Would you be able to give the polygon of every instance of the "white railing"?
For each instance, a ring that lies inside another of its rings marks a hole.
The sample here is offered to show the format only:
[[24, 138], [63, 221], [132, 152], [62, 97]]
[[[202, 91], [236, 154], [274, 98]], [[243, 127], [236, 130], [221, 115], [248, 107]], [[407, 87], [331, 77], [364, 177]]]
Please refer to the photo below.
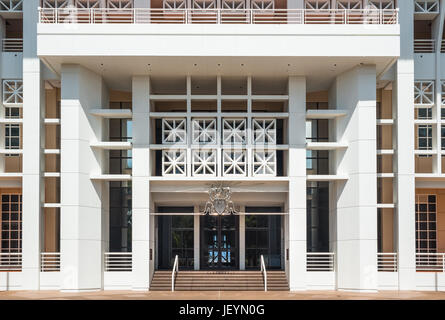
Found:
[[267, 273], [265, 264], [264, 257], [262, 254], [260, 258], [261, 260], [261, 271], [263, 275], [264, 287], [264, 291], [267, 292]]
[[178, 255], [176, 255], [175, 258], [173, 267], [172, 271], [171, 282], [171, 291], [174, 292], [175, 282], [176, 275], [179, 270], [179, 262]]
[[41, 272], [56, 272], [60, 271], [60, 253], [56, 253], [56, 252], [52, 253], [44, 252], [46, 253], [41, 253]]
[[441, 45], [441, 53], [445, 53], [445, 40], [442, 40]]
[[398, 24], [398, 9], [381, 10], [377, 9], [320, 9], [316, 10], [308, 9], [265, 9], [261, 10], [255, 9], [162, 9], [139, 8], [123, 9], [92, 8], [88, 9], [74, 8], [39, 8], [39, 22], [45, 24], [75, 23], [90, 24]]
[[325, 272], [330, 272], [334, 271], [334, 253], [327, 252], [325, 253], [318, 253], [308, 252], [307, 255], [307, 271], [310, 272], [318, 272], [316, 271]]
[[8, 38], [2, 40], [2, 51], [5, 52], [23, 52], [23, 39], [17, 38]]
[[131, 272], [132, 270], [132, 253], [130, 252], [107, 252], [104, 254], [105, 260], [105, 271], [108, 272]]
[[417, 271], [441, 272], [445, 272], [445, 253], [417, 253], [416, 256], [416, 267]]
[[397, 253], [378, 253], [377, 256], [377, 263], [378, 271], [381, 272], [397, 272], [398, 270], [398, 257]]
[[0, 271], [21, 271], [22, 269], [22, 253], [0, 253]]
[[417, 53], [434, 53], [435, 51], [436, 45], [435, 47], [436, 41], [432, 39], [415, 39], [414, 42], [414, 52]]

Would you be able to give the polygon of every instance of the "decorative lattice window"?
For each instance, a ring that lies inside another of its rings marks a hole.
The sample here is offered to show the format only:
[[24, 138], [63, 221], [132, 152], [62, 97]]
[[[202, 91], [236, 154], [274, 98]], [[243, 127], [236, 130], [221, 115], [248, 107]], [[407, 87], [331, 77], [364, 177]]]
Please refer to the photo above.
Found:
[[338, 0], [336, 3], [336, 8], [339, 9], [362, 9], [362, 0]]
[[175, 176], [186, 176], [186, 150], [162, 150], [162, 176], [168, 176], [170, 175]]
[[192, 150], [192, 170], [194, 176], [216, 176], [216, 169], [217, 163], [216, 165], [217, 154], [216, 150]]
[[192, 8], [195, 9], [216, 9], [217, 7], [217, 1], [215, 0], [192, 0]]
[[416, 251], [419, 253], [436, 253], [437, 249], [437, 237], [436, 214], [437, 209], [436, 202], [436, 195], [420, 195], [416, 195]]
[[163, 3], [163, 9], [170, 9], [174, 10], [185, 9], [186, 7], [186, 0], [164, 0]]
[[162, 143], [165, 144], [179, 143], [183, 144], [187, 142], [186, 133], [186, 119], [181, 118], [179, 119], [162, 119]]
[[2, 194], [2, 210], [0, 224], [1, 222], [1, 253], [20, 253], [22, 250], [22, 194]]
[[42, 0], [41, 3], [41, 7], [44, 8], [50, 8], [54, 9], [61, 8], [65, 8], [69, 6], [69, 0]]
[[23, 104], [23, 81], [21, 80], [3, 80], [3, 103], [6, 104]]
[[277, 176], [277, 159], [275, 150], [271, 151], [261, 151], [255, 150], [253, 153], [253, 164], [252, 162], [253, 170], [253, 176]]
[[215, 144], [217, 141], [217, 128], [216, 119], [192, 119], [192, 142], [195, 144]]
[[276, 119], [253, 119], [252, 123], [253, 135], [253, 144], [276, 144], [277, 141], [276, 136]]
[[246, 138], [246, 119], [223, 119], [223, 144], [245, 144], [247, 139]]
[[429, 0], [423, 1], [417, 0], [415, 1], [414, 2], [414, 12], [417, 13], [439, 13], [439, 1], [427, 1]]
[[25, 0], [0, 0], [0, 11], [20, 12], [23, 11], [23, 1]]
[[323, 9], [330, 9], [330, 0], [305, 0], [305, 9], [310, 9], [314, 10]]
[[235, 175], [240, 176], [246, 176], [247, 172], [247, 155], [245, 150], [223, 150], [222, 154], [223, 174], [225, 176], [231, 176]]
[[393, 0], [369, 0], [368, 3], [368, 7], [371, 9], [379, 9], [386, 10], [395, 9], [395, 1]]
[[275, 5], [275, 1], [273, 0], [251, 0], [251, 5], [252, 9], [269, 10], [274, 9]]
[[222, 5], [221, 3], [222, 9], [232, 9], [230, 10], [245, 9], [246, 7], [246, 1], [244, 0], [222, 0]]
[[82, 8], [86, 9], [95, 8], [100, 8], [101, 6], [101, 1], [99, 0], [76, 0], [74, 4], [76, 8]]
[[107, 0], [107, 8], [116, 9], [128, 9], [133, 8], [133, 0]]
[[417, 105], [433, 105], [435, 100], [434, 97], [434, 81], [415, 81], [414, 84], [414, 103]]

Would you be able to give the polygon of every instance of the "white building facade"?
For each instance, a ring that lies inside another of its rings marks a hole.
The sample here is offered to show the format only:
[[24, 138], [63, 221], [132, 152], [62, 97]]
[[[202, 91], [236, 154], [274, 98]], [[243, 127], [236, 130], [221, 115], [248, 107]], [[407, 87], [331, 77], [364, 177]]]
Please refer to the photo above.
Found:
[[[0, 290], [170, 290], [172, 274], [182, 286], [180, 277], [199, 276], [208, 271], [248, 277], [258, 271], [269, 290], [339, 290], [367, 292], [382, 290], [445, 290], [445, 111], [444, 0], [0, 0], [2, 105], [0, 115], [0, 189], [2, 205], [0, 247]], [[232, 212], [206, 214], [210, 189], [229, 189]], [[284, 285], [273, 277], [283, 274]]]

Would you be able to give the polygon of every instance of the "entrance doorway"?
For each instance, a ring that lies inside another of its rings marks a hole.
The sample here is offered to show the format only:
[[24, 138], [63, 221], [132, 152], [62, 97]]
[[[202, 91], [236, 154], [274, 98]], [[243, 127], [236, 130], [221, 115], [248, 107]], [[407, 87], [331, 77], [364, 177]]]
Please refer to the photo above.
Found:
[[210, 216], [206, 215], [201, 217], [201, 236], [200, 269], [206, 269], [217, 270], [238, 269], [239, 267], [239, 217], [234, 215], [220, 216]]

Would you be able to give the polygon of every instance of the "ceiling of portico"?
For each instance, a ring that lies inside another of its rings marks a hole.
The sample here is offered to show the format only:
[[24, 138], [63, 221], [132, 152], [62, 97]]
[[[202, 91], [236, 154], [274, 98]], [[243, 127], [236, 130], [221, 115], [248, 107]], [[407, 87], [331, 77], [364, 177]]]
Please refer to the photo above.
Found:
[[165, 77], [182, 75], [203, 76], [217, 75], [234, 77], [250, 75], [254, 77], [285, 77], [295, 75], [303, 75], [307, 77], [307, 92], [327, 90], [336, 76], [360, 64], [371, 64], [376, 65], [377, 76], [382, 74], [396, 61], [391, 57], [106, 57], [59, 57], [44, 57], [44, 62], [55, 74], [55, 78], [60, 77], [62, 64], [79, 64], [103, 76], [109, 88], [115, 90], [131, 91], [131, 78], [135, 75], [142, 75], [161, 76]]

